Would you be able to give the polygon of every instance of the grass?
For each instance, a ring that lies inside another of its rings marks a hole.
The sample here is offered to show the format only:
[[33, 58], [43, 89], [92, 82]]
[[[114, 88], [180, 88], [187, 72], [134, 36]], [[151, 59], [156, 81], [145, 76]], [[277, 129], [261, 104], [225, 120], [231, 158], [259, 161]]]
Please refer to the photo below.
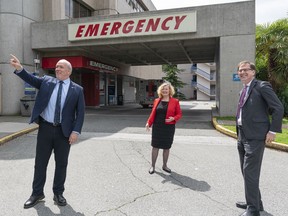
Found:
[[[276, 136], [275, 142], [281, 143], [283, 144], [287, 144], [288, 146], [288, 129], [286, 128], [282, 128], [282, 133], [277, 133]], [[231, 131], [236, 132], [236, 127], [233, 125], [228, 125], [222, 124], [220, 125], [227, 129]], [[235, 121], [235, 117], [230, 117], [230, 116], [228, 117], [217, 117], [217, 120], [228, 120]], [[288, 118], [283, 118], [282, 124], [284, 125], [288, 125]]]

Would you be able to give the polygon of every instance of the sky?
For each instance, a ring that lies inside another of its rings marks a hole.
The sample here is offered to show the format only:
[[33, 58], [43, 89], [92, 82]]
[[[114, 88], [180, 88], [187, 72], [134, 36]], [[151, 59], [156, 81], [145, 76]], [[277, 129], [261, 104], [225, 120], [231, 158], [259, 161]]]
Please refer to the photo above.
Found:
[[[259, 24], [264, 24], [273, 22], [279, 19], [286, 18], [288, 18], [288, 1], [286, 0], [256, 0], [256, 23]], [[157, 10], [166, 9], [178, 8], [183, 7], [187, 7], [205, 5], [228, 3], [234, 2], [245, 1], [246, 0], [152, 0], [153, 3], [157, 9]]]

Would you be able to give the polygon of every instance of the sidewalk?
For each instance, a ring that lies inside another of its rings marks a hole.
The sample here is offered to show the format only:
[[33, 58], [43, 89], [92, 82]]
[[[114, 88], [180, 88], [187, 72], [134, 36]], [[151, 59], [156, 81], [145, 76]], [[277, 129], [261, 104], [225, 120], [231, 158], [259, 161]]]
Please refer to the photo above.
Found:
[[28, 124], [30, 117], [14, 116], [0, 116], [0, 146], [9, 141], [22, 135], [38, 129], [38, 125], [36, 124]]

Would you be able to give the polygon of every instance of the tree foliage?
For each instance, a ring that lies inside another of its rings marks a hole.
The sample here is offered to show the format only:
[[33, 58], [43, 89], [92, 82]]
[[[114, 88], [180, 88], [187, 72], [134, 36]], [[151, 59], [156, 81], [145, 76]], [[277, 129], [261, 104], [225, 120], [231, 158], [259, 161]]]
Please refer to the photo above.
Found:
[[178, 98], [179, 99], [185, 99], [185, 95], [178, 90], [183, 87], [185, 84], [185, 83], [181, 81], [178, 75], [179, 74], [184, 70], [182, 70], [177, 68], [177, 65], [172, 64], [170, 65], [166, 64], [168, 65], [162, 65], [162, 69], [166, 76], [162, 78], [166, 81], [170, 82], [173, 87], [175, 88], [175, 93], [174, 97]]
[[285, 114], [288, 115], [288, 91], [287, 87], [288, 79], [288, 18], [284, 18], [276, 21], [271, 24], [256, 25], [256, 66], [258, 71], [257, 78], [264, 80], [268, 80], [272, 85], [275, 91], [281, 100], [284, 105], [285, 109]]

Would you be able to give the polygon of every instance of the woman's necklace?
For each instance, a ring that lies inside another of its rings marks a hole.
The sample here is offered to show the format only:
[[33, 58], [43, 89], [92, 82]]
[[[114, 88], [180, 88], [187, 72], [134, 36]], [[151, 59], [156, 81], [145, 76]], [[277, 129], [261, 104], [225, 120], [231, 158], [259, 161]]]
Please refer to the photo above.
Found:
[[162, 99], [161, 104], [163, 108], [167, 108], [169, 101], [163, 101]]

